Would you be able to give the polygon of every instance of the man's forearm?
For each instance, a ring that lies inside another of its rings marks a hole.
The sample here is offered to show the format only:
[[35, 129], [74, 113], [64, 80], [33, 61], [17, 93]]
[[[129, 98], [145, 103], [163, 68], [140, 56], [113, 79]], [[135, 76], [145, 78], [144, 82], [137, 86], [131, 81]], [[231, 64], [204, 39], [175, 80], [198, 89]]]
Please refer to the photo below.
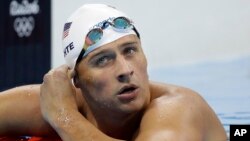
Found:
[[110, 137], [103, 133], [99, 130], [93, 125], [84, 117], [77, 111], [70, 112], [64, 111], [60, 111], [58, 115], [51, 124], [54, 128], [63, 141], [91, 141], [95, 140], [102, 141], [123, 141], [121, 140], [115, 139]]

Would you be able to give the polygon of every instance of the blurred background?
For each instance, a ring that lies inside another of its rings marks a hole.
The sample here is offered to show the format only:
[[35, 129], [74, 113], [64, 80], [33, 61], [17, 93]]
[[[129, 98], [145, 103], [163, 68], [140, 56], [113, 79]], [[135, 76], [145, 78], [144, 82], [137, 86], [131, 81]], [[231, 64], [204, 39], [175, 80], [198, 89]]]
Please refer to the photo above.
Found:
[[42, 77], [49, 69], [64, 64], [61, 42], [63, 26], [65, 21], [71, 14], [74, 11], [84, 3], [103, 3], [112, 5], [125, 12], [134, 20], [135, 24], [141, 35], [142, 44], [149, 63], [148, 68], [150, 79], [152, 80], [184, 86], [193, 89], [203, 96], [219, 117], [228, 133], [230, 124], [250, 124], [250, 14], [250, 0], [177, 0], [173, 1], [169, 0], [156, 0], [152, 1], [138, 0], [132, 1], [118, 0], [76, 0], [72, 1], [60, 0], [6, 0], [1, 2], [0, 29], [0, 74], [0, 90], [2, 90], [20, 85], [34, 83], [41, 83]]

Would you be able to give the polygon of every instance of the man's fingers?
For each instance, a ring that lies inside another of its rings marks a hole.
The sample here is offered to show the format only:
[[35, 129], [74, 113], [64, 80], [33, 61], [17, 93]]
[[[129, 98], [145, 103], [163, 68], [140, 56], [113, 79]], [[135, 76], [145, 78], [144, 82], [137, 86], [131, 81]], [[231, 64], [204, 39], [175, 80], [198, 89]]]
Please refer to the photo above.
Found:
[[68, 72], [69, 68], [65, 63], [64, 65], [62, 65], [57, 68], [56, 69], [56, 70], [64, 72]]
[[72, 69], [67, 72], [69, 73], [67, 73], [69, 78], [73, 78], [75, 75], [75, 71], [76, 70]]
[[67, 65], [62, 65], [56, 68], [52, 68], [48, 73], [48, 74], [52, 74], [56, 71], [61, 72], [66, 72], [66, 74], [69, 69]]
[[64, 75], [71, 79], [72, 78], [75, 76], [75, 72], [74, 69], [70, 69], [67, 65], [62, 65], [56, 68], [51, 69], [47, 74], [48, 75], [55, 75], [53, 76], [62, 75], [60, 76]]
[[58, 66], [57, 70], [60, 71], [67, 73], [67, 75], [70, 79], [74, 77], [75, 76], [75, 72], [74, 69], [70, 69], [67, 65], [63, 65], [59, 67]]

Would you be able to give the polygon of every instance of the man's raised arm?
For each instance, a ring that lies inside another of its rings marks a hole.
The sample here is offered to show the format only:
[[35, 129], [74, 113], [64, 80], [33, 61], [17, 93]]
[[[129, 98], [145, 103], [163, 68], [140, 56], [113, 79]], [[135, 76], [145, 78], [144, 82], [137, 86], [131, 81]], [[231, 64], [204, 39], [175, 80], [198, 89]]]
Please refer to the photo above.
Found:
[[0, 136], [11, 135], [40, 135], [38, 136], [50, 135], [55, 134], [55, 133], [48, 123], [44, 120], [41, 114], [39, 97], [40, 89], [40, 85], [25, 85], [27, 86], [23, 86], [14, 88], [1, 92], [0, 93]]

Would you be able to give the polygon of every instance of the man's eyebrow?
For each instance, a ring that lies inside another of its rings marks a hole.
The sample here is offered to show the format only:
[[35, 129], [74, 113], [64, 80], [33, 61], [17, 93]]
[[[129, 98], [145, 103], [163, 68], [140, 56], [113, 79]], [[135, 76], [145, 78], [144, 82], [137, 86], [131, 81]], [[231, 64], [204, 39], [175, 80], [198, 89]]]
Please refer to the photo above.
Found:
[[118, 46], [122, 47], [132, 45], [138, 44], [138, 42], [136, 41], [130, 41], [132, 42], [127, 42], [123, 43], [120, 45]]
[[110, 49], [104, 49], [100, 51], [99, 52], [94, 54], [94, 55], [90, 57], [89, 61], [90, 61], [97, 56], [102, 55], [100, 54], [104, 54], [110, 51]]

